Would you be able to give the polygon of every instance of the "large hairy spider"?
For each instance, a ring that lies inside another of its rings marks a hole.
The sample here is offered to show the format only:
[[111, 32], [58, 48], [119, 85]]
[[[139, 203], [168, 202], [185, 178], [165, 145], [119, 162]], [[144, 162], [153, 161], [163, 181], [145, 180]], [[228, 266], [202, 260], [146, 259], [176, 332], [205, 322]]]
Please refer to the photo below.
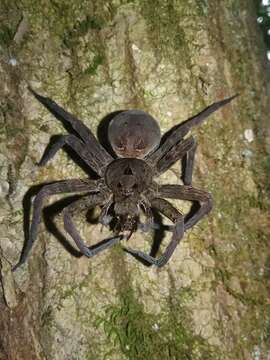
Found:
[[[93, 134], [81, 121], [48, 98], [42, 96], [30, 89], [36, 98], [54, 115], [71, 126], [78, 135], [69, 134], [61, 136], [58, 141], [46, 149], [39, 165], [45, 165], [64, 145], [68, 145], [99, 178], [95, 181], [89, 177], [82, 179], [73, 179], [54, 182], [43, 186], [36, 196], [33, 203], [33, 213], [28, 240], [23, 249], [20, 260], [13, 270], [24, 264], [37, 237], [38, 226], [41, 220], [44, 200], [49, 196], [62, 193], [84, 193], [82, 197], [63, 209], [64, 227], [68, 234], [72, 237], [80, 251], [87, 257], [91, 257], [108, 248], [124, 238], [128, 238], [141, 226], [147, 229], [153, 228], [153, 209], [166, 217], [173, 223], [171, 239], [162, 256], [155, 258], [143, 252], [127, 248], [127, 252], [147, 263], [162, 267], [168, 262], [185, 231], [194, 225], [212, 209], [212, 198], [208, 192], [194, 188], [191, 184], [196, 147], [196, 143], [193, 137], [184, 138], [192, 127], [199, 124], [211, 114], [234, 99], [237, 95], [212, 104], [200, 113], [180, 124], [173, 127], [167, 135], [161, 139], [160, 129], [155, 119], [145, 112], [140, 110], [129, 110], [118, 113], [111, 121], [108, 128], [108, 138], [115, 155], [109, 154], [97, 140]], [[73, 213], [90, 209], [97, 206], [101, 207], [99, 222], [107, 226], [114, 223], [113, 228], [116, 236], [101, 242], [94, 246], [90, 247], [86, 245], [74, 225], [72, 219]], [[184, 185], [158, 185], [154, 180], [170, 168], [177, 160], [184, 160], [184, 164], [182, 179]], [[195, 211], [191, 214], [183, 215], [164, 198], [187, 200], [198, 204]], [[143, 213], [146, 219], [146, 224], [141, 224], [139, 216]], [[129, 232], [128, 236], [123, 234]]]

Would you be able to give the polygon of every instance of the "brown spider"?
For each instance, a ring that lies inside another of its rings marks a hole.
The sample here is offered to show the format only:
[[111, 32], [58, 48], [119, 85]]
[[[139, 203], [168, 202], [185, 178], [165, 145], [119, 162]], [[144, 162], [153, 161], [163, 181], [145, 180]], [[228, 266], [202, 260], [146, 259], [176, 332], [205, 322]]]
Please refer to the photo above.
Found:
[[[158, 258], [130, 248], [124, 249], [129, 253], [150, 265], [163, 266], [168, 262], [185, 231], [193, 226], [205, 215], [210, 212], [212, 205], [212, 196], [207, 192], [191, 186], [196, 143], [193, 137], [184, 138], [192, 127], [199, 124], [211, 114], [234, 99], [237, 95], [212, 104], [197, 115], [174, 127], [161, 139], [160, 129], [156, 121], [146, 112], [139, 110], [129, 110], [118, 113], [109, 124], [108, 137], [113, 150], [117, 156], [110, 155], [85, 125], [74, 116], [66, 111], [50, 99], [42, 96], [30, 89], [36, 98], [54, 115], [71, 126], [78, 136], [71, 134], [61, 136], [58, 141], [46, 150], [39, 164], [44, 166], [65, 144], [73, 149], [86, 165], [100, 177], [97, 181], [89, 178], [64, 180], [45, 185], [37, 194], [33, 203], [33, 214], [28, 239], [22, 251], [21, 257], [14, 270], [23, 264], [26, 260], [37, 236], [38, 226], [41, 220], [44, 199], [51, 195], [63, 193], [86, 193], [83, 197], [64, 208], [64, 228], [73, 239], [80, 250], [86, 257], [91, 257], [108, 248], [124, 238], [128, 238], [141, 226], [149, 229], [154, 228], [152, 208], [156, 210], [172, 221], [172, 236], [170, 242], [162, 256]], [[86, 245], [73, 224], [72, 215], [74, 211], [88, 210], [97, 206], [101, 207], [99, 222], [107, 226], [111, 224], [114, 218], [113, 230], [118, 235], [103, 241], [92, 247]], [[183, 174], [182, 178], [184, 185], [159, 185], [153, 180], [166, 171], [178, 160], [184, 160]], [[187, 200], [199, 204], [195, 211], [184, 216], [164, 198]], [[138, 217], [142, 211], [147, 219], [147, 224], [141, 224]], [[129, 236], [119, 233], [129, 231]]]

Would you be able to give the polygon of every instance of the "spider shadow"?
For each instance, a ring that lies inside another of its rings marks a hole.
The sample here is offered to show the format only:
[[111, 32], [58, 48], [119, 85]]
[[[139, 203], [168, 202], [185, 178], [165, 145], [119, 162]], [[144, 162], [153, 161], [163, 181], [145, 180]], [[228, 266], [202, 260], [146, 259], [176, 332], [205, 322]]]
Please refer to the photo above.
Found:
[[[48, 206], [43, 208], [43, 215], [44, 223], [49, 232], [52, 233], [65, 249], [72, 255], [78, 258], [83, 255], [73, 247], [62, 233], [57, 227], [53, 220], [53, 218], [63, 210], [67, 206], [82, 196], [77, 195], [75, 196], [71, 196], [60, 200]], [[24, 215], [23, 219], [24, 239], [24, 243], [23, 248], [21, 254], [23, 254], [28, 241], [30, 233], [29, 233], [31, 221], [31, 216], [32, 198], [46, 185], [51, 183], [44, 183], [38, 185], [32, 186], [26, 193], [23, 199], [23, 205]]]
[[155, 257], [157, 254], [163, 239], [165, 235], [165, 232], [167, 228], [163, 223], [163, 219], [160, 213], [155, 209], [151, 210], [153, 211], [154, 224], [158, 224], [159, 228], [154, 230], [153, 241], [151, 249], [149, 255], [153, 257]]
[[55, 219], [63, 210], [66, 207], [75, 201], [83, 197], [83, 195], [72, 195], [74, 196], [69, 196], [57, 201], [52, 204], [43, 208], [43, 215], [44, 223], [46, 228], [59, 242], [73, 257], [79, 258], [83, 256], [82, 253], [74, 248], [67, 239], [65, 235], [59, 230], [56, 224]]
[[[79, 195], [74, 195], [63, 198], [57, 201], [50, 205], [43, 208], [43, 220], [46, 228], [69, 253], [74, 257], [79, 258], [83, 256], [83, 255], [80, 251], [75, 249], [70, 243], [66, 237], [58, 228], [55, 221], [55, 217], [59, 215], [63, 210], [66, 207], [75, 201], [80, 199], [88, 195], [83, 194]], [[31, 187], [26, 193], [23, 200], [23, 204], [24, 216], [23, 220], [24, 238], [24, 243], [23, 248], [21, 253], [22, 255], [29, 239], [29, 234], [31, 219], [31, 215], [32, 199], [44, 186], [50, 184], [48, 183], [36, 185]], [[94, 209], [89, 209], [91, 210], [86, 211], [85, 216], [86, 221], [91, 224], [98, 224], [98, 218], [94, 216]], [[94, 250], [98, 246], [106, 243], [111, 239], [107, 239], [107, 238], [99, 242], [88, 247], [90, 250]]]
[[[84, 255], [79, 251], [74, 248], [63, 234], [58, 228], [55, 223], [54, 218], [62, 212], [64, 208], [76, 201], [86, 196], [90, 195], [83, 195], [74, 195], [66, 197], [60, 200], [55, 202], [51, 205], [44, 208], [43, 212], [44, 216], [44, 222], [46, 227], [49, 232], [53, 234], [55, 238], [59, 241], [68, 252], [75, 257], [79, 258]], [[94, 215], [94, 209], [90, 209], [85, 211], [84, 217], [87, 223], [93, 225], [97, 225], [99, 222], [99, 218]], [[107, 238], [102, 240], [95, 244], [88, 246], [88, 249], [93, 250], [102, 245], [107, 243], [111, 238]]]
[[[186, 222], [196, 213], [197, 213], [200, 208], [200, 204], [196, 202], [193, 202], [191, 206], [189, 212], [185, 215], [184, 222]], [[192, 228], [194, 226], [193, 224]]]
[[100, 122], [97, 129], [97, 136], [98, 140], [100, 143], [111, 155], [115, 157], [115, 154], [113, 150], [109, 141], [108, 135], [108, 131], [109, 125], [113, 118], [117, 115], [121, 113], [126, 110], [119, 110], [110, 113], [105, 116]]
[[[152, 210], [155, 227], [154, 229], [153, 240], [149, 255], [153, 257], [156, 257], [162, 242], [164, 238], [166, 230], [171, 232], [171, 227], [163, 224], [163, 219], [161, 215], [157, 210], [153, 208]], [[127, 249], [123, 248], [123, 250], [131, 255], [137, 260], [147, 267], [151, 267], [153, 265], [152, 264], [138, 256], [138, 255], [130, 253]]]
[[[161, 215], [157, 210], [153, 209], [152, 208], [154, 219], [154, 224], [156, 224], [158, 228], [154, 230], [153, 241], [153, 242], [149, 255], [155, 258], [159, 250], [161, 244], [164, 238], [166, 230], [167, 231], [172, 232], [172, 226], [168, 225], [164, 225], [162, 219], [163, 219]], [[197, 212], [200, 207], [201, 206], [197, 203], [193, 203], [190, 208], [189, 212], [186, 214], [184, 218], [184, 222], [186, 222]], [[150, 263], [144, 259], [137, 255], [129, 252], [128, 249], [123, 248], [123, 250], [133, 256], [136, 260], [140, 262], [147, 267], [151, 267], [153, 264]]]
[[[43, 214], [44, 223], [47, 229], [72, 256], [79, 258], [83, 256], [82, 253], [74, 248], [67, 239], [65, 235], [58, 229], [54, 220], [56, 216], [60, 214], [63, 210], [66, 207], [75, 201], [85, 196], [85, 195], [72, 195], [59, 200], [48, 206], [44, 207]], [[47, 183], [33, 186], [27, 191], [24, 197], [23, 201], [24, 219], [23, 217], [24, 239], [24, 245], [21, 254], [23, 253], [29, 238], [29, 231], [30, 227], [32, 199], [40, 191], [43, 186], [49, 184]], [[153, 241], [149, 256], [155, 257], [157, 254], [165, 234], [165, 231], [171, 231], [169, 226], [163, 224], [161, 215], [157, 210], [153, 209], [154, 222], [159, 228], [154, 229]], [[93, 224], [97, 224], [99, 219], [93, 216], [93, 210], [86, 211], [85, 217], [88, 223]], [[186, 222], [198, 209], [199, 204], [193, 203], [189, 212], [185, 217]], [[131, 255], [144, 265], [148, 267], [153, 265], [133, 253]], [[98, 245], [107, 243], [108, 239], [104, 239], [97, 244], [92, 245], [89, 249], [95, 249]], [[124, 247], [124, 251], [128, 252]]]

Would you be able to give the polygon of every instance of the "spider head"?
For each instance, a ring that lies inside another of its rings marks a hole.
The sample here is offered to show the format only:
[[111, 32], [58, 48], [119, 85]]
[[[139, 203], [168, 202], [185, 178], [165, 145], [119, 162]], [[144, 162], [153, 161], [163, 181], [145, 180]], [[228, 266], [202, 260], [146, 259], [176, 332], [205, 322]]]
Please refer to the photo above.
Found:
[[140, 110], [127, 110], [129, 111], [124, 111], [114, 117], [110, 123], [108, 133], [109, 140], [114, 151], [119, 157], [132, 158], [142, 158], [155, 149], [159, 145], [161, 136], [159, 127], [155, 119], [145, 112]]
[[115, 205], [115, 212], [120, 215], [129, 214], [138, 214], [138, 203], [140, 196], [143, 191], [148, 189], [152, 181], [152, 170], [145, 161], [138, 159], [124, 158], [122, 159], [118, 159], [112, 162], [108, 167], [105, 176], [105, 180], [107, 185], [112, 191], [114, 195]]

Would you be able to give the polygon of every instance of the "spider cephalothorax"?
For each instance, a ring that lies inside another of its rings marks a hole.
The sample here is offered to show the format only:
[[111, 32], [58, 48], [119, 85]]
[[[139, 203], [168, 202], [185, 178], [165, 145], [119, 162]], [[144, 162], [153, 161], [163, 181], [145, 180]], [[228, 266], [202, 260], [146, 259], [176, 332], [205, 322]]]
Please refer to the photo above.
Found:
[[126, 230], [132, 231], [136, 230], [141, 209], [147, 208], [147, 202], [144, 193], [148, 191], [153, 180], [153, 173], [152, 169], [145, 161], [135, 158], [124, 158], [115, 160], [110, 164], [108, 166], [105, 175], [105, 180], [107, 185], [113, 194], [114, 206], [114, 214], [119, 221], [121, 231]]
[[[212, 113], [231, 101], [235, 96], [217, 102], [208, 107], [199, 114], [172, 128], [166, 137], [161, 138], [160, 129], [155, 119], [145, 112], [140, 110], [129, 110], [121, 112], [113, 118], [109, 125], [108, 136], [111, 146], [117, 157], [105, 150], [92, 133], [81, 121], [48, 98], [39, 95], [30, 89], [36, 98], [50, 111], [58, 118], [70, 125], [76, 134], [69, 134], [61, 136], [54, 144], [45, 151], [39, 165], [44, 165], [65, 145], [70, 146], [90, 169], [98, 175], [99, 179], [94, 181], [90, 178], [65, 180], [43, 186], [34, 199], [32, 220], [27, 241], [25, 245], [19, 262], [14, 269], [25, 263], [37, 235], [38, 226], [41, 220], [44, 199], [51, 195], [62, 193], [78, 193], [84, 195], [64, 208], [64, 226], [67, 233], [71, 236], [82, 253], [87, 257], [91, 257], [126, 237], [128, 237], [141, 226], [146, 230], [154, 227], [152, 209], [164, 215], [173, 223], [171, 239], [162, 256], [156, 258], [143, 252], [127, 248], [128, 252], [137, 258], [159, 267], [163, 266], [168, 262], [185, 231], [194, 225], [212, 209], [211, 195], [205, 191], [197, 189], [192, 186], [192, 177], [196, 143], [193, 137], [184, 138], [192, 127], [199, 124]], [[101, 207], [99, 222], [109, 227], [115, 219], [112, 227], [116, 235], [109, 239], [91, 247], [86, 245], [74, 225], [72, 217], [75, 211], [88, 210], [97, 206]], [[178, 160], [184, 160], [182, 179], [184, 185], [158, 185], [154, 180], [160, 175], [166, 171]], [[169, 202], [164, 198], [187, 200], [198, 204], [195, 211], [183, 215]], [[144, 213], [146, 224], [140, 222], [140, 213]], [[130, 232], [128, 236], [122, 234], [126, 231]]]

